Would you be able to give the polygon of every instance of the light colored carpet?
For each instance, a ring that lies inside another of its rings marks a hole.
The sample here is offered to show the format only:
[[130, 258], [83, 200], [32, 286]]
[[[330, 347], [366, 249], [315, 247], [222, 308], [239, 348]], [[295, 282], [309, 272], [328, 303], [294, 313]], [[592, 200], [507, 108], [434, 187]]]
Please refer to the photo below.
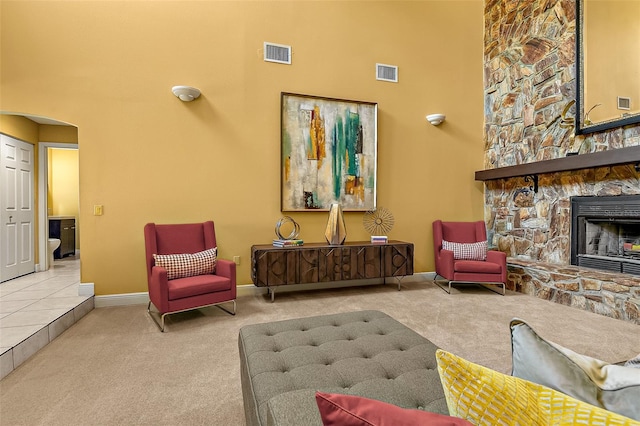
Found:
[[299, 317], [368, 309], [382, 310], [445, 349], [475, 362], [505, 373], [510, 373], [510, 336], [508, 324], [513, 317], [524, 319], [543, 337], [581, 353], [611, 362], [626, 360], [640, 353], [640, 326], [512, 292], [504, 296], [473, 286], [457, 287], [450, 296], [430, 281], [403, 284], [403, 290], [398, 292], [394, 284], [276, 294], [275, 303], [270, 303], [265, 294], [238, 298], [238, 312], [235, 318], [214, 307], [170, 316], [165, 333], [160, 333], [142, 305], [95, 309], [0, 382], [0, 425], [187, 425], [209, 424], [230, 426], [244, 424], [237, 341], [238, 331], [244, 325]]

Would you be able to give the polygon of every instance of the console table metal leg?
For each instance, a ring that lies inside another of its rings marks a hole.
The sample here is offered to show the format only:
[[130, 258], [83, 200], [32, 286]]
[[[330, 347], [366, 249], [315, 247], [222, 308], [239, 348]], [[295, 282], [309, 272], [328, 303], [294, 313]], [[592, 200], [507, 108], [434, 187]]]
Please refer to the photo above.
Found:
[[396, 276], [397, 281], [398, 291], [401, 291], [401, 285], [402, 279], [406, 276]]
[[271, 302], [273, 303], [274, 302], [275, 294], [275, 288], [267, 287], [267, 293], [270, 294], [271, 298]]
[[[401, 291], [401, 283], [402, 279], [406, 276], [398, 275], [400, 276], [394, 276], [391, 278], [395, 278], [397, 281], [398, 291]], [[383, 285], [386, 285], [386, 277], [387, 276], [383, 277]]]

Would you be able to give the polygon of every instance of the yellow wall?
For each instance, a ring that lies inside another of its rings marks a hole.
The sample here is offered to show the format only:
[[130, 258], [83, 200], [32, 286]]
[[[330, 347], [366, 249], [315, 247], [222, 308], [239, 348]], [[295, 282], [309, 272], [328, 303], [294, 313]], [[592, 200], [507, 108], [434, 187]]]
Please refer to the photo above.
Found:
[[39, 128], [38, 124], [26, 118], [15, 115], [8, 115], [0, 114], [0, 132], [4, 133], [13, 137], [35, 145], [36, 145], [39, 140]]
[[53, 202], [52, 206], [52, 214], [58, 216], [76, 216], [78, 212], [78, 195], [79, 189], [78, 184], [79, 180], [78, 171], [78, 151], [73, 149], [56, 149], [54, 148], [49, 150], [52, 158], [52, 178], [50, 184]]
[[66, 143], [77, 144], [78, 142], [77, 128], [72, 126], [52, 125], [39, 125], [38, 133], [40, 142], [45, 142]]
[[[1, 6], [1, 91], [0, 110], [38, 114], [77, 125], [80, 160], [80, 218], [82, 222], [82, 282], [94, 282], [97, 295], [147, 291], [142, 226], [151, 221], [161, 223], [215, 220], [221, 258], [239, 255], [238, 284], [250, 284], [250, 245], [270, 242], [275, 223], [281, 216], [279, 184], [280, 148], [280, 91], [376, 102], [379, 108], [378, 147], [378, 204], [392, 210], [396, 223], [389, 237], [415, 242], [415, 271], [434, 271], [431, 224], [434, 219], [473, 220], [483, 219], [483, 184], [474, 181], [473, 171], [483, 168], [483, 100], [482, 61], [483, 1], [304, 2], [300, 1], [194, 1], [130, 2], [2, 1]], [[291, 213], [301, 226], [301, 239], [322, 242], [327, 213]], [[293, 45], [293, 65], [287, 66], [262, 61], [263, 41]], [[369, 238], [362, 226], [363, 213], [346, 213], [347, 239], [353, 241]], [[374, 80], [375, 62], [398, 65], [400, 84]], [[201, 88], [202, 98], [183, 104], [169, 90], [180, 83]], [[426, 122], [425, 114], [445, 112], [448, 120], [437, 128]], [[93, 204], [104, 204], [104, 216], [93, 216]]]
[[57, 216], [73, 216], [76, 221], [76, 249], [80, 250], [79, 241], [79, 233], [80, 229], [79, 216], [79, 177], [78, 150], [72, 149], [48, 148], [49, 170], [48, 193], [49, 201], [48, 206], [50, 215]]
[[[592, 122], [597, 122], [619, 118], [626, 113], [638, 113], [640, 109], [640, 42], [640, 1], [589, 0], [584, 3], [585, 20], [584, 45], [589, 45], [585, 50], [584, 90], [585, 89], [584, 113], [597, 104], [602, 104], [593, 109], [589, 116]], [[617, 96], [631, 97], [631, 110], [621, 110], [617, 108]]]

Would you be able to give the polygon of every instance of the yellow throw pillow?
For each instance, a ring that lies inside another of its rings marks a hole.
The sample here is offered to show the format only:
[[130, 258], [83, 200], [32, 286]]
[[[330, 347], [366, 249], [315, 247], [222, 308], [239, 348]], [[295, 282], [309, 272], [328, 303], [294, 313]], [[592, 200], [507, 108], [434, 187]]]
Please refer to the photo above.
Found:
[[503, 374], [482, 366], [475, 364], [442, 350], [438, 350], [436, 354], [438, 369], [444, 390], [450, 415], [465, 419], [476, 425], [571, 425], [578, 424], [593, 425], [631, 425], [640, 426], [639, 422], [595, 406], [577, 400], [562, 393], [528, 381]]

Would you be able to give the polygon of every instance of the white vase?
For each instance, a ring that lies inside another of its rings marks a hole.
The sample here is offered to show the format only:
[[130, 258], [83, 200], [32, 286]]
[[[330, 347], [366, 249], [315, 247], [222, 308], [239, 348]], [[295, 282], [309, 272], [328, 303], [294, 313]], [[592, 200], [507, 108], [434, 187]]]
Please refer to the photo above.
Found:
[[329, 245], [339, 245], [343, 244], [346, 238], [346, 229], [342, 209], [340, 204], [335, 203], [330, 205], [329, 216], [325, 233], [325, 237]]

